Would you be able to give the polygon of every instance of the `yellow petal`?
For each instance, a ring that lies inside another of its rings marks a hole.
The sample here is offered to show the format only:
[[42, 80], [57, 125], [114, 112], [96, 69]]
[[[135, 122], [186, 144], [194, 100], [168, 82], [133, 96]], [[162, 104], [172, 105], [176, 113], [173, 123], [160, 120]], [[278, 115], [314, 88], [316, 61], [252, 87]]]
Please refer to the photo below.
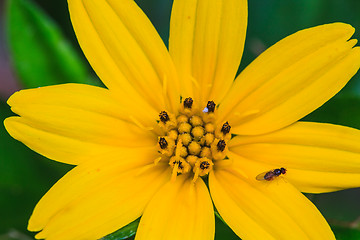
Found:
[[71, 19], [79, 42], [85, 54], [95, 71], [108, 88], [122, 94], [126, 94], [130, 99], [143, 98], [158, 111], [165, 109], [166, 106], [170, 108], [178, 105], [179, 101], [178, 84], [174, 66], [165, 46], [151, 23], [133, 0], [108, 0], [104, 1], [92, 0], [68, 0]]
[[222, 217], [237, 235], [243, 239], [252, 240], [264, 239], [289, 240], [322, 239], [326, 240], [335, 239], [331, 230], [325, 220], [315, 206], [293, 186], [285, 181], [267, 182], [245, 179], [240, 175], [231, 170], [219, 170], [211, 173], [209, 179], [209, 185], [212, 198], [217, 209]]
[[207, 239], [210, 240], [214, 239], [215, 227], [215, 222], [212, 203], [207, 189], [203, 181], [199, 179], [194, 183], [186, 176], [182, 175], [177, 177], [175, 181], [167, 183], [154, 197], [146, 208], [141, 220], [136, 236], [135, 240], [149, 239], [166, 240], [164, 239], [179, 240]]
[[233, 127], [231, 132], [243, 135], [249, 135], [267, 133], [284, 127], [300, 119], [319, 107], [338, 92], [350, 79], [357, 71], [360, 65], [360, 47], [353, 48], [357, 40], [346, 41], [354, 34], [354, 29], [349, 25], [341, 23], [335, 23], [307, 29], [298, 32], [280, 41], [263, 53], [239, 75], [229, 93], [219, 107], [219, 122], [228, 121]]
[[11, 106], [13, 111], [22, 117], [13, 117], [6, 119], [4, 123], [7, 130], [11, 136], [20, 141], [32, 149], [49, 158], [59, 161], [72, 164], [78, 164], [82, 156], [91, 156], [115, 148], [141, 146], [154, 146], [156, 143], [156, 138], [150, 131], [142, 129], [135, 125], [128, 122], [124, 121], [125, 117], [123, 114], [121, 104], [116, 101], [108, 94], [108, 90], [100, 88], [83, 85], [70, 84], [26, 90], [14, 94], [8, 101]]
[[106, 115], [121, 119], [127, 121], [131, 121], [132, 118], [137, 120], [149, 128], [153, 124], [158, 117], [158, 112], [149, 107], [144, 112], [144, 106], [138, 102], [130, 101], [123, 96], [110, 91], [104, 88], [81, 84], [63, 84], [51, 86], [41, 87], [33, 89], [28, 89], [17, 92], [10, 97], [8, 103], [11, 107], [38, 105], [64, 106], [74, 108], [79, 108]]
[[[229, 156], [240, 161], [244, 171], [247, 171], [250, 177], [255, 179], [256, 175], [262, 172], [270, 170], [273, 168], [285, 167], [287, 171], [285, 178], [303, 192], [311, 192], [316, 193], [333, 191], [360, 186], [360, 131], [352, 128], [329, 124], [305, 122], [299, 122], [281, 130], [271, 133], [258, 136], [238, 136], [232, 139], [229, 144]], [[244, 158], [236, 157], [240, 156]]]
[[247, 0], [229, 0], [225, 1], [221, 0], [174, 0], [171, 19], [169, 45], [170, 53], [181, 77], [183, 84], [182, 94], [186, 97], [191, 96], [196, 99], [200, 99], [200, 104], [204, 104], [205, 101], [212, 100], [218, 103], [222, 99], [232, 83], [238, 68], [242, 55], [245, 39], [247, 23]]
[[[54, 239], [70, 240], [81, 239], [98, 239], [113, 232], [140, 217], [146, 205], [156, 192], [170, 177], [170, 172], [167, 165], [158, 164], [157, 166], [152, 165], [144, 171], [141, 169], [145, 167], [138, 162], [146, 161], [146, 152], [136, 151], [130, 156], [112, 156], [108, 155], [104, 156], [106, 164], [102, 163], [102, 158], [96, 159], [76, 167], [53, 186], [37, 205], [29, 221], [28, 229], [32, 231], [42, 231], [35, 236], [39, 239], [45, 238], [49, 240]], [[107, 159], [109, 157], [116, 157], [111, 160]]]

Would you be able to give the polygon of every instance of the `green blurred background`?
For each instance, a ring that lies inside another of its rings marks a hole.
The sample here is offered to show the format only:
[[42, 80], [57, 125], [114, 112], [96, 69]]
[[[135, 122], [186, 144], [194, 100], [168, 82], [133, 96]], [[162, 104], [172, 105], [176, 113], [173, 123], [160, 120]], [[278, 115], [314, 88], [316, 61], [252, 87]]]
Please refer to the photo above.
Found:
[[[99, 85], [101, 84], [87, 63], [78, 46], [69, 18], [66, 0], [0, 0], [0, 119], [1, 123], [6, 117], [13, 115], [6, 104], [6, 99], [15, 91], [22, 88], [35, 87], [67, 82], [79, 82]], [[25, 146], [9, 137], [1, 124], [0, 129], [0, 240], [17, 239], [32, 239], [33, 234], [26, 231], [27, 222], [33, 208], [44, 193], [72, 167], [48, 160], [26, 148]], [[240, 70], [247, 66], [261, 52], [282, 38], [299, 30], [321, 24], [335, 22], [346, 22], [358, 29], [354, 37], [360, 38], [360, 0], [249, 0], [249, 18], [248, 31], [244, 54]], [[360, 239], [360, 188], [333, 193], [314, 195], [307, 195], [317, 206], [331, 225], [338, 239]], [[305, 118], [304, 120], [333, 123], [360, 128], [360, 77], [358, 73], [339, 94], [319, 109]], [[167, 45], [170, 14], [172, 0], [136, 0], [151, 20]], [[216, 224], [216, 239], [239, 239], [218, 218]], [[132, 227], [120, 234], [108, 237], [108, 239], [120, 239], [131, 234]]]

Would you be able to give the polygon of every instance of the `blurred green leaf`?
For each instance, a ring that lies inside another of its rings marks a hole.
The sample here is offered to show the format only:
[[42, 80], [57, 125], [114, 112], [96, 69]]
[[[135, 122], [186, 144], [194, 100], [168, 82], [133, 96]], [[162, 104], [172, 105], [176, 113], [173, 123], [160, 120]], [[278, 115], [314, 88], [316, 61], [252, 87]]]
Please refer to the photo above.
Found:
[[360, 98], [356, 96], [349, 95], [343, 94], [333, 98], [326, 103], [321, 107], [315, 111], [302, 119], [306, 121], [323, 122], [344, 125], [360, 129]]
[[103, 240], [121, 240], [126, 239], [135, 235], [136, 231], [140, 221], [140, 218], [139, 218], [126, 226], [118, 230], [113, 233], [102, 238], [100, 239]]
[[335, 235], [337, 240], [359, 240], [360, 238], [360, 230], [356, 229], [349, 228], [336, 226], [337, 227], [333, 226], [332, 225], [332, 229]]
[[0, 235], [0, 240], [30, 240], [33, 239], [28, 236], [14, 229], [11, 229], [8, 233]]
[[[336, 225], [342, 226], [344, 225], [349, 226], [353, 226], [356, 221], [359, 221], [360, 206], [359, 204], [360, 188], [350, 189], [335, 192], [319, 194], [310, 194], [310, 199], [317, 207], [323, 215], [331, 224]], [[309, 196], [309, 194], [306, 195]]]
[[79, 83], [89, 83], [87, 69], [80, 58], [70, 44], [64, 37], [56, 24], [40, 9], [30, 0], [9, 0], [7, 7], [7, 17], [6, 15], [7, 26], [8, 42], [13, 64], [20, 79], [25, 87], [36, 87], [70, 82]]
[[[353, 38], [360, 39], [360, 19], [359, 15], [360, 7], [360, 0], [348, 0], [344, 1], [334, 0], [271, 0], [266, 1], [260, 0], [248, 1], [249, 7], [249, 15], [246, 44], [240, 69], [244, 69], [249, 64], [263, 51], [282, 39], [300, 30], [318, 25], [337, 22], [343, 22], [352, 25], [356, 30]], [[360, 73], [349, 83], [354, 88], [346, 88], [346, 91], [356, 92], [360, 96]]]

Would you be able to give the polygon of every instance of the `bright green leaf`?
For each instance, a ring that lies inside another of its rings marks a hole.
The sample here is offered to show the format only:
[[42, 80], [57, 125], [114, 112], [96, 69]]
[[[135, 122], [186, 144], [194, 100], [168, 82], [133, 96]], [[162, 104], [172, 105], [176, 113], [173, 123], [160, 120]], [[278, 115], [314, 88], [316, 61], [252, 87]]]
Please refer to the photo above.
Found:
[[336, 226], [337, 227], [333, 226], [331, 227], [335, 235], [337, 240], [359, 240], [360, 238], [360, 230], [358, 229], [349, 228]]
[[6, 15], [8, 40], [12, 61], [16, 72], [25, 87], [36, 87], [70, 82], [79, 83], [88, 83], [88, 75], [87, 68], [68, 41], [66, 40], [56, 24], [40, 9], [30, 0], [9, 0], [7, 7], [7, 17]]
[[135, 235], [136, 231], [140, 221], [140, 219], [138, 219], [136, 220], [124, 227], [111, 234], [104, 237], [100, 240], [121, 240], [126, 239], [134, 235]]

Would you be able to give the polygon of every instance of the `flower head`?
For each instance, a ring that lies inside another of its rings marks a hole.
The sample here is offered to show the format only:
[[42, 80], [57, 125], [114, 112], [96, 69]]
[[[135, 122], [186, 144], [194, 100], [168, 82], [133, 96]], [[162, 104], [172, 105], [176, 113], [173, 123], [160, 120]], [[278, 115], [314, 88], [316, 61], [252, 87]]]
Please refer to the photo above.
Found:
[[267, 50], [235, 78], [244, 45], [247, 21], [247, 0], [200, 0], [194, 1], [174, 0], [168, 51], [148, 19], [132, 0], [68, 0], [72, 22], [80, 44], [91, 65], [108, 89], [78, 84], [67, 84], [20, 91], [11, 97], [8, 103], [19, 116], [6, 119], [5, 126], [12, 136], [49, 159], [77, 165], [49, 190], [37, 205], [29, 222], [28, 230], [39, 231], [36, 238], [55, 239], [98, 239], [141, 217], [136, 239], [213, 239], [215, 230], [213, 203], [225, 222], [243, 239], [335, 239], [330, 228], [320, 213], [300, 192], [326, 192], [360, 186], [360, 131], [336, 125], [297, 121], [320, 106], [339, 91], [357, 71], [360, 65], [360, 52], [355, 40], [349, 40], [355, 30], [351, 26], [341, 23], [328, 24], [300, 31], [282, 40]]

